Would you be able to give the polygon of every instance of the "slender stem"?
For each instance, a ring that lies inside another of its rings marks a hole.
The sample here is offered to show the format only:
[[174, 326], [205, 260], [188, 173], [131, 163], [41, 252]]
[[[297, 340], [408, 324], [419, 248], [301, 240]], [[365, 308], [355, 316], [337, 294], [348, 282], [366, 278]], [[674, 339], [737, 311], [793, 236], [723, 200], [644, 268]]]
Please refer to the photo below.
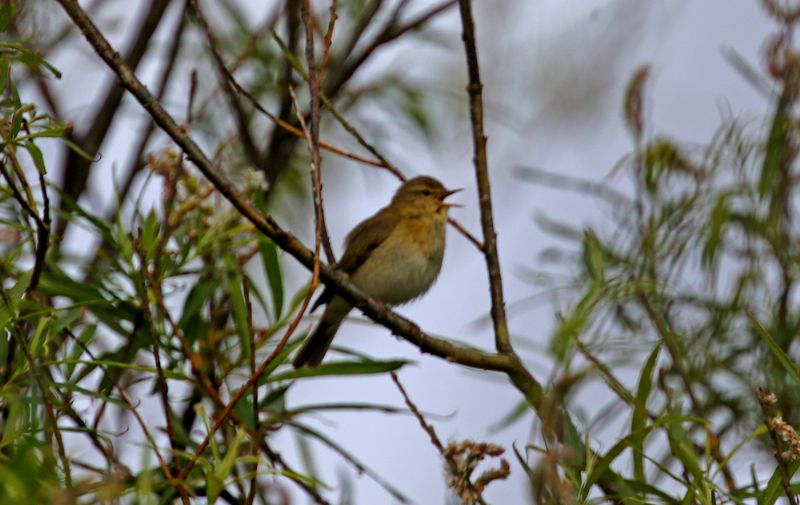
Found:
[[507, 355], [513, 353], [507, 324], [501, 274], [498, 256], [496, 234], [493, 222], [493, 216], [486, 144], [487, 140], [483, 126], [482, 86], [481, 82], [475, 37], [475, 31], [470, 0], [459, 0], [459, 8], [462, 24], [462, 39], [464, 43], [469, 81], [467, 86], [474, 147], [474, 161], [480, 205], [484, 252], [489, 280], [492, 306], [491, 312], [494, 328], [496, 350]]

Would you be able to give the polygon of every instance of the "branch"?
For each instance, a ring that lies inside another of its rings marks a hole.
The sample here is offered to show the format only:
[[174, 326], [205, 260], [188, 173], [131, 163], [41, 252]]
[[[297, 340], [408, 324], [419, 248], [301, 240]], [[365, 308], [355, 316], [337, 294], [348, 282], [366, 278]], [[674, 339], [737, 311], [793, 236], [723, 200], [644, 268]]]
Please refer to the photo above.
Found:
[[[308, 69], [308, 80], [310, 96], [310, 130], [306, 127], [302, 112], [297, 105], [296, 98], [292, 91], [292, 96], [299, 122], [306, 136], [311, 157], [311, 169], [316, 232], [315, 247], [315, 256], [319, 255], [320, 241], [324, 247], [329, 263], [336, 263], [326, 227], [323, 208], [321, 169], [320, 136], [320, 87], [324, 69], [317, 69], [314, 53], [314, 31], [310, 0], [303, 0], [301, 13], [306, 34], [305, 41], [305, 51]], [[336, 19], [336, 0], [332, 2], [329, 28], [325, 40], [324, 55], [329, 54], [331, 40]], [[323, 66], [326, 63], [323, 57]]]
[[499, 353], [513, 354], [506, 318], [505, 305], [493, 218], [486, 148], [486, 138], [483, 127], [482, 85], [480, 79], [480, 75], [471, 6], [471, 0], [459, 0], [459, 7], [462, 23], [462, 37], [465, 49], [469, 82], [467, 86], [473, 135], [474, 157], [482, 225], [484, 251], [489, 279], [492, 306], [491, 313], [494, 327], [496, 348]]

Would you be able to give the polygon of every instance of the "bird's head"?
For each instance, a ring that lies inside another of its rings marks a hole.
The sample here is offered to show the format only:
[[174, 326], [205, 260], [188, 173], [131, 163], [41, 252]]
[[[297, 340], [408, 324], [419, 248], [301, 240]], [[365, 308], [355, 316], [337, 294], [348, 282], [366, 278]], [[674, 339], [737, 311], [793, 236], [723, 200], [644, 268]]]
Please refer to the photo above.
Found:
[[446, 198], [461, 189], [449, 190], [443, 184], [436, 179], [428, 176], [419, 176], [405, 182], [397, 191], [392, 200], [392, 206], [396, 206], [411, 213], [428, 213], [446, 216], [449, 209], [460, 205], [445, 202]]

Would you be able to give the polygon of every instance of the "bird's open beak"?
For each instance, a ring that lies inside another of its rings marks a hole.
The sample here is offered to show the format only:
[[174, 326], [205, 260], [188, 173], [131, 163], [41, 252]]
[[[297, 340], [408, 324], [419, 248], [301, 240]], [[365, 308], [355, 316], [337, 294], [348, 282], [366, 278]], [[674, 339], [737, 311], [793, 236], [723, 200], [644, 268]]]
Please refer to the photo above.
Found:
[[445, 191], [438, 199], [442, 202], [441, 205], [443, 208], [462, 207], [462, 205], [444, 202], [445, 199], [451, 195], [460, 191], [462, 191], [462, 188], [456, 188], [458, 189], [449, 190]]

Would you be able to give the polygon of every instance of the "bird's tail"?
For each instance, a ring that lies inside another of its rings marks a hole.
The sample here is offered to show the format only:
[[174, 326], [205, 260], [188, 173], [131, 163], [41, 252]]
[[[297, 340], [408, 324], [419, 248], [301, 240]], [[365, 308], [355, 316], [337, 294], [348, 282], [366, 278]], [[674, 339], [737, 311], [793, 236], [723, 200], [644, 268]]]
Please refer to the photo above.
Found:
[[329, 324], [322, 320], [316, 327], [296, 355], [293, 361], [294, 368], [299, 368], [307, 365], [313, 367], [320, 364], [331, 344], [336, 332], [340, 326], [341, 322]]
[[293, 361], [294, 368], [299, 368], [306, 365], [311, 367], [318, 366], [321, 362], [330, 346], [334, 337], [344, 318], [351, 308], [343, 299], [337, 297], [329, 303], [322, 317], [319, 322], [296, 355]]

